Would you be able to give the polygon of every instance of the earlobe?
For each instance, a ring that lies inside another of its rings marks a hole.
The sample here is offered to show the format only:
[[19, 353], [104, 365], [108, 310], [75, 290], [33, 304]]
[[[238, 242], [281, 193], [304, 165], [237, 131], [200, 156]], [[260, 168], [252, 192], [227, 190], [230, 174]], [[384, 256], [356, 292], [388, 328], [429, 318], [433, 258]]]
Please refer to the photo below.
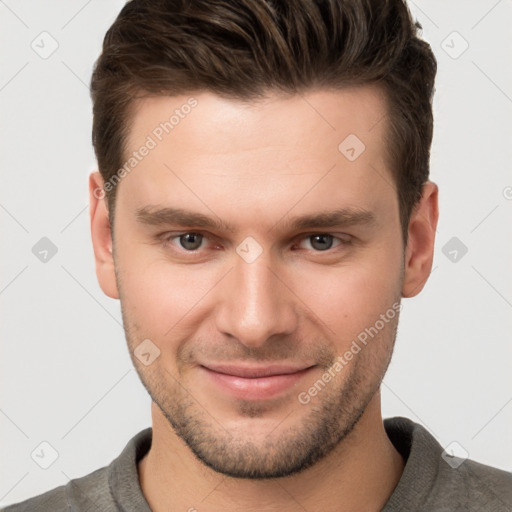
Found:
[[402, 288], [402, 296], [406, 298], [416, 296], [423, 288], [429, 276], [432, 267], [435, 237], [436, 230], [438, 219], [438, 188], [435, 183], [428, 181], [424, 186], [421, 200], [416, 206], [413, 211], [409, 222], [408, 235], [408, 241], [405, 253], [404, 270], [404, 278]]
[[115, 268], [113, 256], [112, 235], [110, 227], [108, 211], [105, 194], [103, 187], [103, 179], [100, 173], [96, 171], [90, 174], [89, 179], [90, 220], [91, 232], [95, 261], [97, 279], [101, 288], [106, 295], [115, 299], [119, 298], [115, 273]]

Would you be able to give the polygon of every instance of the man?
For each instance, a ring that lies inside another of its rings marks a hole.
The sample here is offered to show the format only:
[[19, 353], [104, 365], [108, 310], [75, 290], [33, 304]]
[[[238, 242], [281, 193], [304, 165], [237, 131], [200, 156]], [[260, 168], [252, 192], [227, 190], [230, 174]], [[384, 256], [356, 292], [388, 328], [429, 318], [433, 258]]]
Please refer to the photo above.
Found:
[[152, 399], [152, 427], [133, 437], [119, 457], [106, 467], [5, 510], [10, 511], [118, 510], [165, 511], [389, 511], [512, 510], [512, 474], [467, 460], [451, 465], [442, 456], [442, 447], [423, 427], [405, 418], [382, 419], [379, 389], [393, 352], [401, 299], [419, 294], [431, 270], [438, 211], [436, 185], [429, 180], [429, 152], [432, 136], [432, 97], [437, 63], [428, 45], [418, 38], [408, 10], [401, 1], [311, 0], [246, 0], [242, 2], [135, 0], [127, 3], [106, 36], [91, 84], [94, 107], [93, 141], [100, 171], [90, 175], [91, 228], [99, 285], [109, 297], [120, 299], [128, 347], [141, 380]]

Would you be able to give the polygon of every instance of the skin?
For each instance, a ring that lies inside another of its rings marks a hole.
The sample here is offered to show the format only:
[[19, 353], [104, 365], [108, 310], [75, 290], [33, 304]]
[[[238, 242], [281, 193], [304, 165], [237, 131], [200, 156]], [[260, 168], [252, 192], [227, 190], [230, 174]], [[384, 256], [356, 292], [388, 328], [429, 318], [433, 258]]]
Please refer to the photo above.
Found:
[[[244, 103], [203, 92], [188, 96], [146, 98], [136, 103], [126, 153], [137, 150], [156, 127], [192, 95], [199, 103], [118, 185], [113, 234], [110, 230], [106, 202], [96, 191], [104, 182], [97, 171], [89, 176], [91, 228], [98, 281], [106, 296], [120, 299], [128, 347], [139, 376], [152, 398], [152, 449], [138, 464], [141, 488], [152, 510], [245, 511], [382, 510], [403, 472], [404, 462], [387, 437], [382, 424], [380, 386], [393, 351], [398, 313], [305, 405], [298, 400], [350, 347], [353, 340], [397, 303], [420, 292], [430, 274], [438, 212], [437, 185], [428, 181], [410, 220], [407, 248], [402, 243], [397, 194], [387, 161], [384, 141], [386, 102], [379, 88], [367, 86], [339, 91], [315, 90], [302, 97], [270, 94], [265, 101]], [[285, 363], [315, 367], [290, 388], [272, 398], [261, 400], [235, 398], [216, 386], [199, 366], [207, 363], [260, 364]], [[137, 221], [136, 210], [149, 205], [187, 209], [233, 225], [234, 231], [182, 225], [150, 225]], [[289, 226], [291, 218], [339, 208], [371, 212], [374, 221], [296, 230]], [[352, 163], [337, 148], [348, 134], [356, 134], [367, 148]], [[133, 354], [143, 339], [151, 339], [161, 354], [146, 367]], [[263, 251], [249, 264], [235, 250], [250, 235]], [[204, 234], [193, 252], [180, 236], [186, 233]], [[332, 239], [314, 238], [315, 234], [333, 235]]]

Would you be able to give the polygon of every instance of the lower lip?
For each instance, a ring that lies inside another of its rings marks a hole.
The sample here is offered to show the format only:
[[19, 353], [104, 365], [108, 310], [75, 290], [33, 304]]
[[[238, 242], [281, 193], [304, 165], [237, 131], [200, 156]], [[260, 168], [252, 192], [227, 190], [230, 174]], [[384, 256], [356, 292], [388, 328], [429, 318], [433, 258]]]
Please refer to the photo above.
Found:
[[314, 367], [307, 368], [296, 373], [275, 375], [255, 378], [247, 378], [219, 373], [202, 366], [200, 368], [205, 371], [213, 383], [223, 390], [237, 399], [255, 400], [263, 400], [272, 398], [290, 389], [301, 379], [312, 371]]

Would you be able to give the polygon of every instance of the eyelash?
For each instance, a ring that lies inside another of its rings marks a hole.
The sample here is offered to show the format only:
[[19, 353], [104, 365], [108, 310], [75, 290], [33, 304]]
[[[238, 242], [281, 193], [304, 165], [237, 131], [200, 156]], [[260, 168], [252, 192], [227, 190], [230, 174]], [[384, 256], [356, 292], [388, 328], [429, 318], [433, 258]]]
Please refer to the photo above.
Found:
[[[298, 241], [306, 240], [316, 235], [325, 235], [332, 236], [334, 240], [338, 240], [340, 243], [330, 248], [323, 251], [311, 249], [314, 253], [321, 254], [332, 254], [333, 251], [342, 246], [346, 246], [352, 244], [352, 236], [345, 234], [343, 235], [349, 238], [345, 240], [330, 233], [326, 232], [316, 232], [307, 234], [300, 235], [293, 240], [300, 240]], [[190, 234], [201, 235], [203, 238], [202, 242], [209, 239], [208, 235], [199, 231], [186, 231], [188, 232], [172, 233], [167, 232], [157, 237], [163, 240], [163, 247], [167, 248], [171, 245], [172, 240], [177, 239], [185, 235]], [[181, 246], [177, 251], [182, 253], [197, 254], [201, 249], [187, 250]]]

